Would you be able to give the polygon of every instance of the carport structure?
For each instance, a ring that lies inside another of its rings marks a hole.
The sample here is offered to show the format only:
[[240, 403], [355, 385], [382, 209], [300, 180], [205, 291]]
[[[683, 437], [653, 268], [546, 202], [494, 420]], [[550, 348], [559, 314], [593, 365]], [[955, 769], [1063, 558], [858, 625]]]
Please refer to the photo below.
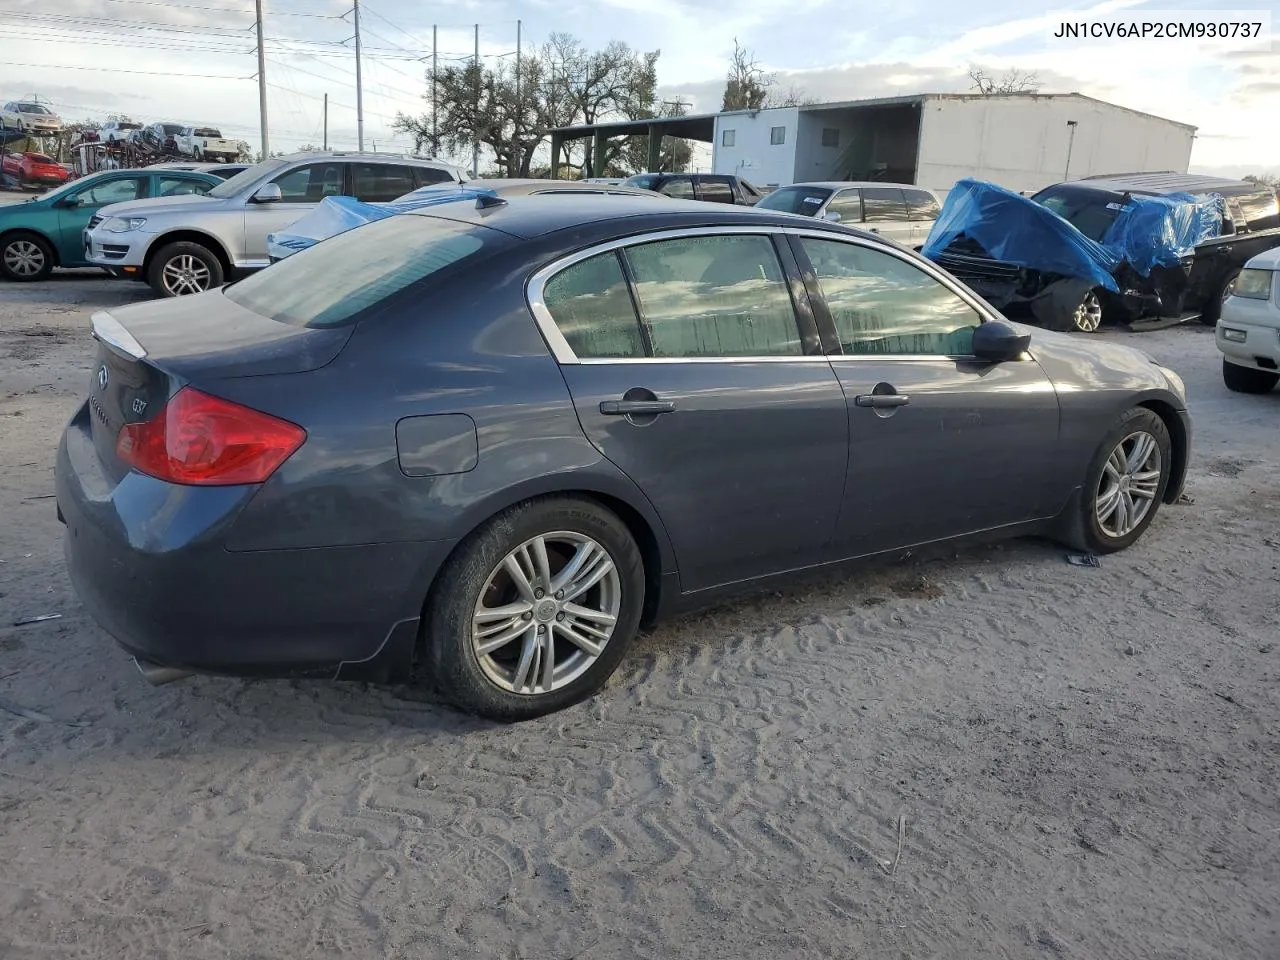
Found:
[[617, 137], [644, 136], [648, 138], [647, 171], [658, 172], [663, 138], [667, 136], [712, 143], [715, 137], [716, 113], [690, 116], [645, 118], [631, 121], [613, 121], [551, 129], [551, 177], [558, 180], [563, 146], [570, 141], [590, 139], [583, 168], [583, 177], [603, 176], [603, 171], [594, 170], [594, 160], [604, 154], [607, 141]]

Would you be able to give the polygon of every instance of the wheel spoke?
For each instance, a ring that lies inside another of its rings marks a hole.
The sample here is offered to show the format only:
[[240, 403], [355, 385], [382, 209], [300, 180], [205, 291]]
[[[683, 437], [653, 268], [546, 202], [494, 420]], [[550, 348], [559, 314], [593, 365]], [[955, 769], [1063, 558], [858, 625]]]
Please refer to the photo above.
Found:
[[592, 657], [598, 657], [603, 649], [603, 645], [580, 633], [573, 626], [566, 622], [554, 624], [554, 629], [586, 654]]
[[550, 692], [554, 685], [555, 649], [554, 634], [552, 626], [548, 625], [547, 629], [539, 635], [539, 645], [541, 661], [541, 684], [542, 692]]
[[574, 579], [593, 556], [598, 549], [594, 543], [583, 543], [578, 547], [573, 556], [555, 577], [551, 585], [553, 592], [558, 592]]
[[578, 620], [585, 620], [611, 627], [616, 624], [616, 617], [608, 613], [573, 603], [565, 603], [563, 607], [564, 612]]
[[532, 604], [522, 601], [498, 607], [487, 607], [479, 609], [474, 616], [475, 623], [490, 623], [494, 621], [510, 620], [522, 617], [532, 611]]
[[1144, 433], [1136, 437], [1128, 459], [1133, 471], [1141, 470], [1148, 462], [1155, 447], [1155, 440], [1149, 435]]
[[564, 598], [566, 602], [575, 600], [593, 587], [614, 570], [614, 564], [602, 551], [581, 578], [571, 583], [565, 590]]
[[552, 588], [552, 578], [546, 541], [544, 537], [537, 537], [531, 545], [532, 561], [532, 568], [536, 573], [536, 581], [544, 591], [551, 592]]
[[487, 636], [482, 640], [478, 639], [474, 646], [477, 655], [482, 657], [489, 656], [511, 643], [522, 635], [535, 630], [534, 623], [518, 619], [502, 626], [501, 632], [495, 635]]
[[540, 648], [538, 631], [534, 627], [526, 633], [519, 661], [511, 684], [516, 691], [522, 691], [527, 684], [528, 678], [534, 659]]
[[1096, 509], [1097, 516], [1100, 523], [1104, 523], [1115, 511], [1119, 498], [1119, 488], [1114, 488], [1098, 498]]
[[1128, 532], [1130, 524], [1130, 510], [1132, 503], [1127, 494], [1122, 492], [1118, 497], [1115, 515], [1115, 528], [1117, 536], [1123, 536]]
[[504, 567], [510, 576], [521, 598], [531, 604], [535, 600], [533, 588], [528, 575], [519, 562], [514, 553], [505, 558]]

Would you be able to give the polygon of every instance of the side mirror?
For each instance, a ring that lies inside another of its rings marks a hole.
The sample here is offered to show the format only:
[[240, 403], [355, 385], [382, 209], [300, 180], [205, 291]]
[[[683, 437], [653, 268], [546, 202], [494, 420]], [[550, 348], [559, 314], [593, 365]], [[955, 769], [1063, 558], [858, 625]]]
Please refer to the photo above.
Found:
[[57, 202], [57, 206], [69, 209], [79, 207], [82, 202], [79, 196], [69, 196], [71, 197], [64, 198]]
[[277, 183], [268, 183], [259, 188], [252, 196], [253, 202], [260, 203], [270, 203], [281, 202], [283, 197], [281, 189]]
[[997, 362], [1013, 360], [1020, 356], [1028, 349], [1031, 339], [1030, 335], [1020, 333], [1009, 324], [999, 321], [987, 321], [979, 325], [973, 332], [972, 350], [975, 356], [982, 360]]
[[841, 214], [835, 211], [828, 210], [823, 213], [822, 218], [824, 220], [837, 223], [842, 220]]

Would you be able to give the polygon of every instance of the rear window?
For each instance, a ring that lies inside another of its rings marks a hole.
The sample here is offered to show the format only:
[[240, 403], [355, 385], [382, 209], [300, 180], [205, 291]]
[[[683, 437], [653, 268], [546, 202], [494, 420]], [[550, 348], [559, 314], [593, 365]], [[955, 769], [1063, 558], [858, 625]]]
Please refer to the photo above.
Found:
[[649, 190], [655, 189], [655, 185], [659, 179], [659, 175], [649, 174], [640, 174], [627, 179], [623, 181], [623, 185]]
[[478, 225], [408, 214], [369, 223], [332, 237], [225, 288], [225, 295], [234, 302], [258, 314], [291, 325], [314, 328], [338, 327], [352, 324], [399, 293], [433, 275], [437, 279], [497, 249], [505, 235]]
[[220, 139], [222, 135], [219, 130], [212, 128], [197, 128], [194, 132], [194, 136]]
[[757, 208], [811, 216], [815, 215], [819, 208], [830, 197], [832, 189], [817, 187], [784, 187], [770, 193], [756, 204]]

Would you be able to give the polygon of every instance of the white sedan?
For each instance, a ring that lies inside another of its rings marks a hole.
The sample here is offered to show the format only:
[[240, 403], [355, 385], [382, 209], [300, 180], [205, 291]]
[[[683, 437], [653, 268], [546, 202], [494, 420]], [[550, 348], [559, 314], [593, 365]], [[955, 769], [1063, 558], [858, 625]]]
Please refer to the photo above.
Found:
[[1260, 394], [1270, 392], [1280, 380], [1280, 247], [1258, 255], [1249, 260], [1238, 276], [1231, 294], [1224, 302], [1216, 328], [1216, 343], [1223, 356], [1223, 379], [1228, 389], [1238, 392]]

